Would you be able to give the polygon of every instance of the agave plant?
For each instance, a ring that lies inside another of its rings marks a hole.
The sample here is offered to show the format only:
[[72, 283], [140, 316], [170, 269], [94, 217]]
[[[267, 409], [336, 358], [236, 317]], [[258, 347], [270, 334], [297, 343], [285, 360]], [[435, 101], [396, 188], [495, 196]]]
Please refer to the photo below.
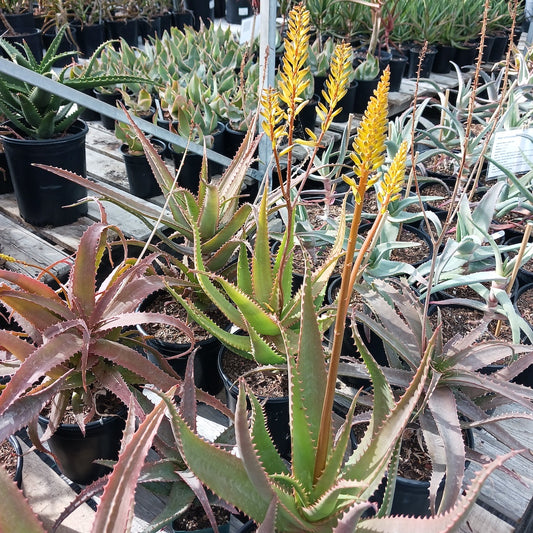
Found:
[[[158, 322], [179, 328], [194, 342], [193, 334], [189, 327], [178, 319], [163, 314], [137, 312], [137, 308], [149, 294], [164, 287], [164, 280], [156, 274], [153, 264], [158, 254], [152, 253], [137, 261], [128, 258], [126, 241], [117, 227], [107, 224], [102, 210], [102, 221], [89, 227], [83, 235], [66, 283], [56, 280], [59, 289], [54, 290], [42, 280], [7, 270], [0, 270], [0, 300], [24, 333], [0, 330], [0, 365], [11, 367], [14, 361], [19, 362], [0, 398], [1, 425], [0, 434], [7, 436], [30, 423], [30, 432], [36, 435], [36, 417], [48, 402], [54, 399], [49, 415], [52, 432], [61, 421], [67, 405], [72, 404], [77, 423], [82, 431], [95, 412], [95, 390], [103, 389], [111, 392], [125, 404], [132, 406], [136, 416], [143, 417], [144, 413], [130, 388], [136, 384], [155, 383], [163, 390], [167, 390], [181, 381], [168, 365], [164, 371], [146, 359], [137, 349], [140, 345], [128, 327], [147, 322]], [[96, 288], [97, 273], [106, 249], [108, 236], [114, 233], [121, 238], [126, 259], [114, 268], [100, 285]], [[83, 405], [89, 406], [89, 414], [83, 414]], [[3, 257], [11, 262], [16, 259]]]

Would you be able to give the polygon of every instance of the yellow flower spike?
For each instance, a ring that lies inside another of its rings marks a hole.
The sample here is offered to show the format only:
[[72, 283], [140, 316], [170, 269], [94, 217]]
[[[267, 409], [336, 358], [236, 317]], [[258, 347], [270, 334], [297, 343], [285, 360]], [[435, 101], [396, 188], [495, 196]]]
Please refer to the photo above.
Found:
[[317, 113], [321, 121], [321, 130], [325, 132], [328, 130], [334, 117], [341, 111], [341, 108], [337, 109], [338, 104], [347, 91], [349, 81], [348, 80], [349, 74], [352, 67], [352, 47], [347, 43], [343, 43], [336, 46], [333, 53], [330, 65], [330, 72], [325, 84], [326, 89], [322, 90], [322, 96], [329, 107], [329, 112], [323, 103], [319, 103]]
[[381, 213], [385, 213], [390, 202], [392, 202], [398, 199], [404, 183], [405, 175], [405, 170], [408, 146], [406, 141], [403, 141], [390, 166], [390, 169], [385, 174], [383, 179], [381, 192], [378, 196], [378, 198], [381, 203]]
[[293, 116], [297, 114], [296, 111], [298, 104], [302, 102], [301, 96], [309, 84], [309, 79], [307, 75], [309, 71], [309, 67], [305, 67], [308, 57], [310, 15], [308, 10], [303, 5], [298, 4], [290, 11], [287, 36], [284, 42], [285, 46], [285, 51], [283, 59], [279, 86], [280, 98], [286, 105], [288, 109], [288, 113]]
[[[370, 100], [353, 142], [353, 151], [350, 156], [354, 164], [353, 168], [356, 175], [365, 179], [369, 178], [371, 173], [376, 171], [385, 162], [385, 141], [387, 137], [388, 125], [387, 117], [388, 105], [388, 97], [390, 73], [388, 67], [384, 72], [376, 89], [373, 96]], [[367, 182], [367, 188], [376, 182], [377, 177], [375, 177]]]
[[279, 126], [280, 123], [283, 117], [283, 112], [280, 107], [279, 94], [274, 88], [266, 88], [261, 95], [261, 115], [264, 119], [261, 123], [262, 129], [271, 140], [273, 148], [274, 150], [278, 140], [284, 135], [284, 128]]

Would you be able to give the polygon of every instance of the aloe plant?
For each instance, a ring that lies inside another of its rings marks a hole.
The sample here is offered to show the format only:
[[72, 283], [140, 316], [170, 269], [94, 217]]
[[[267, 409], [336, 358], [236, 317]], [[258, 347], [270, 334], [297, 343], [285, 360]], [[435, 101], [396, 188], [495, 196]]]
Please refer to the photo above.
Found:
[[[100, 388], [112, 392], [141, 418], [145, 415], [129, 386], [142, 383], [154, 383], [166, 391], [181, 380], [167, 365], [162, 370], [148, 360], [135, 349], [141, 345], [126, 328], [151, 321], [171, 325], [181, 330], [194, 342], [193, 334], [189, 327], [177, 319], [164, 314], [137, 312], [137, 308], [150, 293], [165, 287], [164, 280], [155, 273], [153, 263], [158, 254], [152, 253], [137, 261], [128, 258], [126, 242], [119, 228], [107, 224], [102, 210], [103, 221], [90, 226], [82, 236], [66, 282], [55, 280], [58, 285], [57, 291], [39, 279], [6, 270], [0, 270], [0, 300], [23, 330], [21, 334], [0, 330], [0, 365], [5, 366], [17, 362], [10, 381], [0, 396], [0, 435], [6, 437], [29, 423], [32, 435], [36, 436], [37, 415], [50, 400], [55, 399], [49, 415], [52, 433], [60, 422], [67, 406], [72, 403], [77, 423], [82, 431], [95, 412], [95, 397], [92, 392]], [[96, 287], [96, 276], [107, 246], [107, 238], [113, 232], [118, 235], [124, 245], [125, 260], [116, 266], [100, 285]], [[87, 417], [83, 414], [83, 404], [90, 408]], [[3, 256], [5, 260], [14, 262], [14, 258]], [[50, 269], [43, 269], [43, 275], [48, 273]]]
[[[12, 78], [6, 75], [0, 75], [0, 111], [12, 124], [17, 133], [36, 139], [46, 139], [65, 133], [83, 112], [83, 108], [76, 108], [74, 103], [50, 93], [40, 88]], [[69, 56], [70, 52], [56, 53], [66, 29], [65, 25], [57, 33], [41, 62], [37, 61], [26, 43], [22, 50], [0, 38], [0, 46], [7, 54], [11, 60], [33, 71], [50, 78], [54, 78], [68, 87], [81, 90], [120, 83], [135, 82], [151, 83], [151, 81], [140, 77], [123, 75], [117, 76], [92, 76], [92, 70], [101, 48], [92, 56], [82, 74], [71, 77], [67, 66], [56, 75], [52, 68], [58, 59]]]
[[[444, 343], [439, 319], [434, 330], [418, 300], [418, 296], [404, 283], [391, 284], [377, 280], [372, 287], [360, 285], [356, 289], [370, 310], [366, 314], [355, 310], [354, 317], [383, 339], [390, 368], [381, 367], [392, 386], [404, 391], [418, 371], [423, 351], [429, 344], [433, 345], [432, 364], [425, 394], [417, 412], [433, 468], [429, 495], [434, 505], [437, 489], [445, 473], [446, 485], [439, 512], [444, 512], [454, 505], [461, 486], [464, 467], [464, 454], [458, 457], [455, 450], [463, 449], [461, 427], [482, 427], [508, 448], [521, 450], [523, 446], [519, 439], [509, 434], [499, 422], [513, 418], [533, 419], [533, 394], [530, 388], [510, 381], [533, 363], [533, 352], [530, 346], [511, 343], [503, 340], [480, 340], [490, 320], [485, 319], [471, 332], [463, 336], [458, 335]], [[493, 374], [483, 374], [482, 369], [503, 359], [509, 359], [509, 364]], [[366, 349], [354, 327], [353, 333], [359, 350], [363, 353]], [[479, 460], [479, 455], [469, 449], [468, 456]], [[490, 414], [495, 406], [499, 406], [499, 414]], [[521, 413], [516, 412], [515, 403], [523, 408]], [[532, 460], [530, 453], [523, 452], [524, 456]], [[349, 363], [341, 370], [346, 373]], [[364, 364], [358, 367], [364, 371]]]

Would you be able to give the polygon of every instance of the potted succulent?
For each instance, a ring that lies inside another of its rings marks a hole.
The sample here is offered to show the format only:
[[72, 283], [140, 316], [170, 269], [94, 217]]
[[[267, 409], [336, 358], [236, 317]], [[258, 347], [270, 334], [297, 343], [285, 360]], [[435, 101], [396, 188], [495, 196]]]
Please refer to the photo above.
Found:
[[[62, 206], [73, 204], [86, 195], [84, 189], [61, 180], [32, 166], [34, 162], [60, 166], [81, 174], [85, 174], [85, 137], [88, 129], [86, 124], [78, 119], [83, 110], [67, 99], [47, 92], [40, 88], [2, 74], [0, 78], [0, 88], [1, 96], [0, 111], [8, 120], [3, 126], [2, 140], [21, 216], [25, 221], [38, 226], [68, 224], [88, 212], [85, 204], [62, 210]], [[52, 70], [56, 60], [69, 53], [56, 54], [61, 39], [67, 28], [62, 27], [42, 60], [38, 62], [27, 46], [22, 50], [0, 39], [0, 47], [17, 63], [33, 71], [50, 78], [55, 78], [66, 86], [80, 90], [129, 81], [146, 81], [133, 76], [92, 76], [95, 56], [79, 76], [65, 68], [57, 74]]]
[[72, 19], [70, 23], [76, 30], [76, 41], [81, 54], [85, 57], [90, 57], [105, 39], [104, 12], [104, 4], [103, 0], [67, 0], [68, 11]]
[[13, 1], [5, 1], [0, 4], [0, 29], [2, 32], [2, 38], [13, 44], [26, 42], [31, 49], [38, 61], [42, 58], [42, 49], [41, 30], [35, 26], [35, 22], [33, 16], [29, 3], [19, 0]]
[[106, 0], [105, 5], [105, 21], [106, 35], [108, 39], [118, 39], [122, 38], [131, 46], [137, 46], [139, 35], [139, 21], [140, 7], [137, 1], [129, 0], [120, 0], [116, 1]]
[[[102, 468], [91, 463], [96, 458], [116, 459], [120, 445], [126, 407], [142, 418], [144, 413], [136, 399], [135, 385], [157, 382], [162, 389], [167, 389], [179, 382], [179, 378], [169, 369], [167, 373], [150, 362], [137, 350], [139, 343], [127, 328], [143, 322], [160, 321], [183, 330], [193, 339], [191, 330], [177, 319], [164, 314], [136, 312], [139, 305], [148, 294], [164, 287], [163, 279], [155, 274], [153, 263], [158, 255], [150, 254], [133, 262], [129, 257], [127, 245], [119, 229], [106, 224], [103, 210], [103, 222], [91, 225], [83, 235], [67, 281], [54, 280], [58, 286], [57, 291], [38, 279], [5, 270], [0, 270], [0, 300], [23, 330], [22, 335], [5, 330], [0, 331], [0, 344], [3, 348], [1, 365], [18, 362], [0, 398], [2, 416], [1, 435], [6, 436], [27, 425], [34, 444], [44, 452], [41, 440], [48, 439], [52, 452], [66, 475], [75, 481], [86, 484], [103, 473]], [[112, 231], [122, 238], [125, 259], [108, 274], [99, 286], [95, 285], [104, 252]], [[111, 401], [109, 397], [116, 397], [124, 407], [121, 417], [113, 410], [109, 416], [99, 419], [95, 414], [103, 412], [101, 398]], [[40, 418], [38, 423], [47, 429], [39, 437], [37, 417], [49, 403], [46, 419]], [[66, 427], [61, 425], [69, 405], [74, 422]], [[109, 430], [111, 441], [102, 440]], [[80, 442], [73, 448], [72, 443], [77, 437]]]

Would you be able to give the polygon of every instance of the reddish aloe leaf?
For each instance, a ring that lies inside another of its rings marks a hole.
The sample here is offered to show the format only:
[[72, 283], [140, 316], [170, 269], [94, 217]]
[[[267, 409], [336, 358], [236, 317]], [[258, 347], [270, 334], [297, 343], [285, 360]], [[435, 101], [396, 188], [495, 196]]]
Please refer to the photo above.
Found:
[[129, 409], [142, 420], [144, 417], [145, 413], [138, 401], [132, 393], [124, 379], [118, 370], [110, 365], [99, 364], [93, 367], [92, 371], [99, 381], [106, 389], [110, 391], [126, 405], [129, 405]]
[[146, 383], [150, 383], [156, 386], [162, 390], [166, 391], [177, 384], [177, 380], [172, 377], [150, 362], [137, 351], [124, 345], [105, 339], [98, 339], [92, 345], [91, 350], [94, 355], [103, 357], [131, 371], [146, 380]]
[[22, 339], [16, 335], [8, 331], [0, 330], [0, 347], [6, 350], [14, 356], [20, 361], [24, 361], [34, 350], [34, 346]]
[[81, 238], [76, 255], [75, 262], [68, 285], [68, 296], [72, 301], [72, 305], [76, 305], [81, 315], [86, 319], [91, 316], [95, 305], [95, 288], [96, 272], [105, 248], [107, 231], [112, 227], [102, 223], [94, 223], [84, 232]]
[[11, 435], [29, 423], [38, 416], [41, 411], [43, 406], [51, 400], [64, 385], [64, 381], [69, 376], [66, 373], [63, 377], [56, 381], [51, 385], [34, 394], [25, 396], [20, 398], [4, 411], [0, 417], [0, 442], [4, 441]]
[[32, 354], [22, 363], [7, 385], [0, 397], [0, 414], [12, 404], [15, 399], [24, 394], [27, 389], [29, 384], [33, 383], [43, 375], [62, 363], [69, 360], [72, 356], [81, 350], [83, 343], [79, 336], [70, 333], [66, 333], [52, 339], [46, 344], [34, 350]]
[[0, 531], [6, 532], [15, 530], [19, 533], [46, 533], [45, 529], [31, 508], [23, 494], [17, 487], [4, 468], [0, 466], [0, 493], [2, 496], [2, 503], [0, 506]]
[[108, 476], [102, 476], [85, 488], [78, 494], [74, 500], [69, 503], [69, 504], [60, 515], [55, 522], [49, 533], [55, 533], [57, 529], [67, 517], [89, 499], [99, 494], [103, 489], [108, 480]]
[[130, 313], [124, 313], [115, 317], [110, 317], [104, 320], [99, 325], [99, 329], [104, 331], [120, 327], [134, 326], [139, 324], [156, 323], [170, 325], [180, 330], [189, 337], [189, 341], [192, 345], [194, 342], [194, 334], [191, 328], [186, 323], [175, 317], [163, 313], [141, 312], [134, 312]]
[[21, 291], [9, 290], [4, 290], [0, 289], [0, 299], [6, 307], [13, 311], [16, 319], [28, 334], [32, 336], [34, 328], [41, 333], [61, 319], [76, 319], [74, 313], [62, 302], [57, 302], [46, 297], [38, 295], [28, 294]]
[[14, 272], [0, 269], [0, 278], [11, 283], [15, 284], [25, 291], [29, 292], [30, 294], [34, 294], [42, 296], [51, 300], [54, 300], [58, 302], [62, 302], [61, 298], [56, 293], [50, 286], [31, 277], [24, 274]]
[[[92, 528], [93, 533], [116, 533], [128, 531], [133, 517], [134, 497], [138, 478], [145, 461], [145, 458], [166, 409], [166, 404], [162, 400], [147, 416], [140, 426], [134, 437], [124, 450], [115, 466], [106, 486]], [[174, 394], [173, 390], [170, 394]]]

